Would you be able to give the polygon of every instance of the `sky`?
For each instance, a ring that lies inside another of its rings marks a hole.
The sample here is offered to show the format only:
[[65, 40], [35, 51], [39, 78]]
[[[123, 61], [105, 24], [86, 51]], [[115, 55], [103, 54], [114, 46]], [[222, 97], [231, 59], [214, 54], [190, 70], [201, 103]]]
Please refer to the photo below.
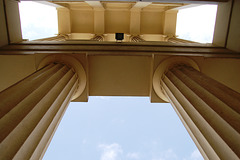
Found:
[[60, 124], [44, 157], [44, 160], [51, 160], [55, 159], [60, 160], [64, 160], [68, 159], [75, 160], [161, 160], [201, 160], [203, 159], [201, 155], [172, 107], [169, 103], [150, 103], [150, 99], [147, 97], [90, 97], [89, 102], [85, 103], [83, 102], [71, 102]]
[[23, 1], [19, 3], [20, 15], [23, 39], [33, 40], [38, 39], [55, 36], [58, 34], [58, 29], [57, 12], [56, 8], [42, 4], [34, 2], [25, 1], [24, 3]]
[[189, 40], [202, 43], [212, 43], [213, 36], [215, 24], [216, 15], [217, 9], [217, 5], [201, 5], [195, 7], [183, 9], [178, 12], [177, 18], [176, 35], [178, 35], [178, 38]]
[[[80, 102], [71, 102], [44, 156], [43, 160], [67, 160], [65, 159], [78, 160], [80, 159], [85, 160], [202, 160], [202, 157], [177, 115], [171, 105], [167, 103], [150, 103], [149, 97], [90, 97], [88, 103]], [[210, 6], [201, 6], [180, 11], [178, 12], [177, 29], [176, 34], [181, 38], [204, 43], [211, 43], [212, 39], [217, 7], [210, 4]], [[20, 10], [23, 38], [31, 40], [53, 36], [57, 34], [57, 13], [56, 9], [42, 4], [31, 2], [20, 2]]]

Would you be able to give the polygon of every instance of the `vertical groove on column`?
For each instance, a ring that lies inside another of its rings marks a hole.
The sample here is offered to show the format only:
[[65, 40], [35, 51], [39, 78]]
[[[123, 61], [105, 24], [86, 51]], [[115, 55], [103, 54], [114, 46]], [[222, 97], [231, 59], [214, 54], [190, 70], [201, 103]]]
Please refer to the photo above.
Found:
[[76, 89], [77, 85], [77, 82], [75, 82], [75, 83], [71, 89], [68, 96], [66, 98], [63, 103], [63, 104], [59, 110], [56, 114], [56, 115], [47, 129], [44, 134], [34, 152], [31, 157], [31, 159], [35, 160], [36, 159], [41, 159], [45, 152], [47, 147], [48, 147], [49, 143], [51, 140], [59, 124], [67, 108], [67, 107], [71, 100], [71, 98], [73, 94]]
[[[199, 74], [199, 72], [194, 69], [190, 67], [180, 67], [179, 70], [173, 69], [174, 74], [178, 74], [178, 77], [181, 77], [181, 74], [184, 74], [190, 77], [191, 77], [192, 81], [193, 81], [198, 84], [210, 93], [212, 94], [230, 107], [227, 108], [230, 108], [234, 110], [240, 114], [240, 106], [239, 108], [240, 100], [240, 94], [233, 90], [210, 78], [203, 74]], [[220, 113], [216, 107], [214, 109], [214, 105], [212, 105], [212, 107], [216, 112]], [[238, 125], [238, 130], [240, 127], [240, 125]]]
[[[39, 147], [43, 147], [40, 145], [45, 145], [43, 144], [38, 144], [40, 143], [42, 139], [47, 138], [46, 134], [45, 133], [50, 125], [56, 117], [57, 112], [61, 111], [61, 109], [65, 109], [72, 95], [76, 88], [76, 85], [73, 87], [76, 82], [76, 75], [72, 76], [68, 83], [63, 89], [56, 99], [54, 99], [54, 101], [48, 109], [44, 114], [40, 121], [39, 121], [37, 125], [28, 137], [26, 141], [23, 143], [24, 147], [21, 147], [21, 148], [15, 156], [14, 159], [18, 160], [19, 159], [30, 159], [30, 158], [33, 153]], [[35, 158], [35, 159], [39, 159], [40, 154], [38, 158], [36, 153]]]
[[[230, 147], [233, 146], [232, 149], [237, 148], [236, 152], [240, 150], [240, 141], [238, 144], [232, 137], [240, 138], [240, 115], [235, 109], [236, 107], [240, 108], [239, 106], [240, 102], [240, 95], [236, 94], [236, 92], [207, 77], [199, 72], [190, 67], [182, 66], [183, 67], [173, 68], [171, 71], [174, 75], [178, 77], [184, 84], [200, 98], [202, 102], [206, 103], [206, 108], [203, 108], [204, 104], [198, 104], [201, 102], [190, 99], [188, 100], [193, 104], [196, 109], [223, 139], [227, 143], [228, 143]], [[222, 101], [230, 101], [228, 105]], [[212, 117], [217, 114], [218, 116]], [[240, 153], [238, 156], [240, 157]], [[222, 99], [219, 98], [224, 98]]]
[[[163, 87], [170, 100], [170, 102], [179, 116], [187, 130], [202, 154], [205, 160], [208, 159], [212, 160], [212, 159], [216, 160], [220, 160], [220, 159], [213, 149], [212, 149], [210, 145], [201, 132], [198, 128], [185, 111], [181, 105], [174, 96], [173, 94], [168, 88], [164, 82], [163, 83]], [[202, 153], [203, 152], [205, 153]]]
[[[32, 155], [32, 159], [39, 159], [40, 153], [43, 147], [44, 148], [48, 141], [51, 136], [49, 136], [50, 133], [58, 122], [62, 114], [76, 89], [77, 76], [71, 69], [63, 65], [59, 64], [52, 64], [39, 71], [40, 73], [37, 72], [26, 78], [17, 84], [8, 89], [8, 90], [19, 92], [11, 88], [22, 88], [21, 83], [28, 83], [25, 81], [29, 81], [28, 84], [23, 84], [28, 88], [25, 94], [20, 101], [15, 102], [15, 106], [9, 108], [12, 108], [7, 112], [3, 116], [0, 121], [0, 135], [1, 139], [0, 150], [0, 159], [30, 159]], [[11, 98], [6, 101], [5, 105], [11, 105]], [[16, 93], [16, 95], [20, 95], [22, 93]], [[9, 106], [2, 106], [7, 108]], [[30, 89], [33, 87], [35, 89]]]
[[[39, 77], [42, 81], [41, 80], [41, 85], [38, 85], [38, 88], [34, 88], [36, 89], [30, 93], [28, 91], [29, 95], [24, 95], [24, 100], [23, 100], [14, 106], [10, 111], [1, 118], [0, 125], [0, 142], [2, 142], [5, 137], [17, 126], [17, 124], [21, 122], [22, 120], [47, 93], [63, 75], [67, 73], [69, 69], [65, 66], [59, 64], [55, 66], [59, 69], [56, 72], [55, 68], [53, 71], [55, 72], [51, 72], [51, 78], [50, 76], [45, 79], [43, 79], [47, 77]], [[8, 99], [8, 104], [11, 105], [12, 99]], [[34, 80], [39, 81], [39, 78]], [[22, 92], [18, 93], [15, 94], [21, 94]], [[36, 84], [32, 82], [32, 85]], [[18, 90], [20, 91], [18, 87], [16, 93]], [[28, 87], [31, 88], [30, 84]], [[8, 107], [7, 105], [3, 107]], [[15, 88], [15, 86], [12, 87]]]
[[[55, 64], [51, 64], [34, 73], [17, 83], [1, 92], [0, 95], [1, 102], [0, 105], [0, 118], [1, 118], [15, 106], [20, 102], [27, 96], [37, 88], [47, 79], [55, 72], [60, 68], [63, 66], [61, 64], [53, 65]], [[25, 91], [23, 92], [16, 92], [16, 90], [20, 90], [22, 89]]]
[[[240, 156], [240, 141], [236, 141], [240, 138], [239, 130], [240, 124], [240, 115], [236, 110], [234, 106], [236, 105], [238, 100], [235, 97], [239, 96], [229, 89], [227, 89], [227, 93], [230, 97], [228, 100], [225, 96], [223, 101], [233, 100], [233, 105], [230, 106], [222, 101], [220, 99], [222, 95], [218, 93], [214, 94], [223, 88], [222, 92], [224, 92], [224, 86], [220, 84], [214, 86], [217, 82], [207, 77], [191, 68], [184, 66], [178, 66], [180, 67], [175, 67], [169, 71], [168, 71], [163, 80], [163, 86], [165, 91], [169, 95], [173, 94], [169, 97], [174, 104], [178, 103], [181, 105], [175, 105], [179, 110], [184, 109], [186, 115], [190, 117], [193, 122], [197, 127], [220, 158], [221, 159], [238, 159]], [[214, 81], [214, 84], [210, 84]]]

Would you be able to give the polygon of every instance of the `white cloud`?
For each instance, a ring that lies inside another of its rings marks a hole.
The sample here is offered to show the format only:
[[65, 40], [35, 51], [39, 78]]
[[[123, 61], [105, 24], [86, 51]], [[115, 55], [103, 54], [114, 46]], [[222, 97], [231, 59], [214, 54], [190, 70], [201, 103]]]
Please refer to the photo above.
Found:
[[169, 150], [164, 151], [162, 154], [163, 159], [170, 159], [168, 160], [172, 159], [171, 160], [177, 159], [177, 155], [175, 153], [172, 149], [167, 149]]
[[122, 154], [123, 153], [122, 149], [120, 145], [116, 143], [112, 143], [114, 144], [100, 144], [98, 147], [102, 150], [101, 159], [102, 160], [121, 160]]
[[97, 96], [97, 98], [99, 98], [103, 100], [110, 100], [112, 98], [108, 96]]
[[127, 158], [132, 159], [139, 159], [140, 157], [139, 153], [133, 152], [132, 153], [128, 153], [127, 156]]
[[190, 154], [192, 155], [190, 155], [186, 158], [183, 159], [185, 160], [204, 160], [201, 154], [198, 149], [196, 149]]
[[111, 124], [117, 125], [121, 125], [125, 124], [125, 120], [123, 119], [118, 118], [114, 118], [111, 122], [113, 123]]
[[82, 141], [82, 144], [86, 144], [87, 142], [86, 138], [85, 140], [84, 138]]
[[198, 149], [197, 149], [193, 151], [190, 158], [192, 160], [202, 160], [203, 158], [201, 154]]
[[177, 160], [178, 158], [174, 151], [171, 149], [167, 149], [169, 150], [163, 151], [161, 152], [160, 155], [157, 156], [157, 158], [153, 158], [152, 160]]

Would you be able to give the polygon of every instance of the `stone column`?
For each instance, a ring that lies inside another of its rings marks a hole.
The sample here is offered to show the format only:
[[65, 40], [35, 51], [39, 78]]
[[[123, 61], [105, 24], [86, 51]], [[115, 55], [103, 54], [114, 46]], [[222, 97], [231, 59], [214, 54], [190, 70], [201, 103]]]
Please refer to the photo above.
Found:
[[169, 101], [172, 105], [188, 131], [194, 141], [205, 159], [222, 159], [220, 160], [236, 159], [240, 159], [240, 94], [218, 82], [199, 72], [198, 66], [192, 60], [185, 58], [170, 58], [161, 63], [155, 73], [154, 78], [154, 88], [159, 97], [166, 101]]
[[0, 93], [0, 139], [0, 159], [8, 160], [13, 159], [19, 160], [20, 159], [41, 159], [45, 152], [62, 117], [70, 101], [80, 95], [85, 87], [86, 79], [85, 73], [80, 63], [75, 58], [62, 55], [60, 56], [50, 56], [44, 59], [36, 72], [23, 79]]

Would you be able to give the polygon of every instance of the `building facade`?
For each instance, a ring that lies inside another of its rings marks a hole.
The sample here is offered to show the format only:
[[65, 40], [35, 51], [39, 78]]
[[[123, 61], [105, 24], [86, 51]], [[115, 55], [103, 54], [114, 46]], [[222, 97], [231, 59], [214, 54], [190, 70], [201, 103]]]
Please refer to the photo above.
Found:
[[[57, 6], [58, 10], [59, 34], [55, 37], [32, 41], [26, 41], [22, 39], [18, 5], [18, 1], [12, 0], [0, 0], [0, 7], [0, 71], [1, 75], [0, 82], [0, 113], [1, 117], [0, 124], [0, 159], [41, 159], [44, 154], [67, 107], [70, 102], [87, 102], [89, 96], [142, 96], [149, 97], [152, 103], [171, 103], [199, 150], [205, 159], [240, 159], [240, 52], [240, 21], [239, 16], [240, 0], [215, 0], [209, 1], [199, 0], [195, 1], [183, 0], [158, 1], [154, 2], [102, 2], [98, 1], [50, 3]], [[212, 44], [203, 44], [177, 39], [175, 34], [176, 26], [176, 15], [179, 8], [188, 6], [189, 3], [198, 4], [217, 3], [218, 7], [214, 36]], [[125, 41], [120, 43], [114, 41], [114, 33], [125, 33]]]

